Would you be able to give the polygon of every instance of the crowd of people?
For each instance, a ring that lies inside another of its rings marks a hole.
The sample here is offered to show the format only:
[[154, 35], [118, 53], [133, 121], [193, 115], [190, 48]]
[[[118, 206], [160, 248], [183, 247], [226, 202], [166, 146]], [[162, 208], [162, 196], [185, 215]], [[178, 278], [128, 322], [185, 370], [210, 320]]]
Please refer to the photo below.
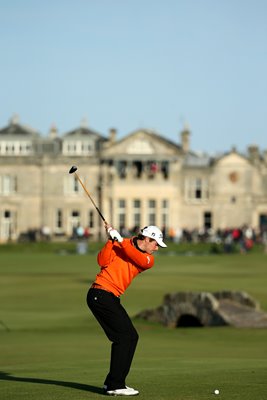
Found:
[[[194, 229], [180, 228], [172, 228], [166, 229], [166, 227], [162, 227], [161, 229], [165, 238], [170, 241], [177, 244], [184, 243], [210, 243], [216, 250], [216, 246], [222, 248], [224, 252], [229, 253], [237, 250], [238, 249], [242, 252], [247, 252], [252, 249], [255, 244], [263, 244], [267, 249], [267, 227], [262, 227], [262, 229], [257, 230], [245, 224], [244, 226], [236, 228], [219, 229], [215, 230], [211, 228]], [[126, 237], [136, 234], [138, 231], [138, 227], [135, 227], [129, 230], [121, 227], [122, 234]]]
[[[177, 244], [184, 243], [210, 243], [216, 250], [216, 246], [222, 248], [224, 252], [229, 253], [235, 251], [238, 249], [242, 252], [247, 252], [252, 249], [255, 244], [263, 244], [267, 250], [267, 226], [257, 230], [245, 224], [244, 226], [236, 228], [219, 229], [215, 230], [210, 228], [195, 229], [181, 228], [170, 228], [162, 227], [161, 229], [166, 240]], [[19, 241], [50, 241], [52, 237], [49, 227], [43, 227], [39, 230], [30, 230], [21, 237]], [[88, 227], [84, 228], [79, 225], [74, 228], [70, 240], [90, 239], [91, 235]], [[121, 225], [120, 230], [123, 237], [130, 237], [139, 233], [139, 229], [138, 225], [129, 230]]]
[[247, 225], [237, 228], [218, 229], [216, 230], [210, 228], [196, 229], [191, 230], [178, 228], [169, 230], [168, 236], [170, 240], [176, 243], [186, 242], [189, 243], [210, 243], [216, 245], [222, 245], [225, 252], [231, 252], [238, 247], [241, 252], [247, 252], [256, 244], [267, 244], [267, 227], [257, 230]]

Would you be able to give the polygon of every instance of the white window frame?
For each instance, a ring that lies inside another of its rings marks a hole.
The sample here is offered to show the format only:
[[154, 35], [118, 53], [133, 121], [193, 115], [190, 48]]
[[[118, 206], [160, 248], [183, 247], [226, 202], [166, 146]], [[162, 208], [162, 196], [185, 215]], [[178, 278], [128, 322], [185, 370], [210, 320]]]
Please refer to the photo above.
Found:
[[209, 183], [208, 178], [196, 176], [197, 177], [187, 177], [185, 181], [185, 199], [190, 202], [200, 203], [202, 202], [206, 202], [209, 198]]
[[162, 202], [162, 226], [168, 227], [169, 225], [169, 200], [167, 199], [162, 199], [161, 204]]
[[[75, 174], [71, 174], [69, 175], [64, 177], [64, 194], [67, 195], [79, 195], [81, 192], [82, 194], [82, 187], [75, 176]], [[81, 179], [84, 183], [84, 179], [82, 178]]]
[[55, 232], [59, 233], [63, 232], [63, 214], [64, 212], [62, 208], [57, 208], [55, 214]]
[[120, 230], [122, 226], [123, 227], [126, 228], [126, 200], [121, 198], [117, 200], [118, 208], [118, 214], [117, 212], [118, 220], [118, 224]]
[[5, 174], [0, 176], [0, 195], [7, 196], [17, 193], [17, 177], [14, 175], [9, 175]]
[[17, 155], [26, 156], [32, 154], [32, 143], [29, 141], [1, 141], [0, 144], [0, 155], [3, 156], [12, 156]]
[[[157, 212], [156, 214], [157, 206], [157, 200], [155, 199], [149, 199], [147, 200], [148, 220], [148, 225], [156, 225], [157, 223]], [[152, 201], [154, 204], [153, 206], [151, 203]]]
[[70, 156], [75, 155], [81, 156], [86, 155], [92, 155], [94, 152], [94, 143], [91, 141], [71, 140], [67, 140], [63, 142], [62, 154]]
[[[133, 227], [137, 227], [136, 226], [140, 227], [141, 223], [141, 200], [139, 199], [134, 199], [132, 200], [132, 204], [133, 214], [132, 212], [133, 218]], [[137, 205], [134, 203], [139, 202], [139, 204]]]

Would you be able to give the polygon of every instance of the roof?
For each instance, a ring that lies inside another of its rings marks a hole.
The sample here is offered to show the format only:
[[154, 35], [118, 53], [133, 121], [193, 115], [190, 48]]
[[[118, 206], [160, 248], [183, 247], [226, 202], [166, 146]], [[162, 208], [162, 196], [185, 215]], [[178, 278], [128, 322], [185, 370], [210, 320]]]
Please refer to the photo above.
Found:
[[209, 167], [214, 160], [215, 159], [208, 154], [206, 153], [202, 153], [190, 152], [186, 154], [183, 163], [183, 165], [187, 167]]
[[12, 121], [9, 125], [0, 130], [0, 138], [5, 137], [3, 136], [10, 138], [13, 136], [30, 137], [38, 137], [40, 136], [38, 132], [30, 127], [22, 125], [18, 123], [13, 123]]
[[77, 128], [64, 134], [62, 138], [64, 139], [68, 139], [72, 138], [79, 137], [83, 136], [84, 138], [88, 137], [88, 138], [93, 136], [94, 137], [102, 140], [104, 141], [109, 139], [106, 138], [101, 134], [96, 131], [93, 130], [85, 127], [80, 127], [78, 128]]
[[125, 136], [121, 139], [115, 142], [114, 145], [115, 145], [129, 139], [130, 137], [135, 135], [140, 132], [144, 133], [152, 138], [154, 138], [166, 144], [167, 143], [171, 146], [178, 150], [181, 150], [181, 146], [178, 144], [168, 139], [167, 139], [154, 130], [150, 129], [141, 129], [141, 128], [132, 132]]

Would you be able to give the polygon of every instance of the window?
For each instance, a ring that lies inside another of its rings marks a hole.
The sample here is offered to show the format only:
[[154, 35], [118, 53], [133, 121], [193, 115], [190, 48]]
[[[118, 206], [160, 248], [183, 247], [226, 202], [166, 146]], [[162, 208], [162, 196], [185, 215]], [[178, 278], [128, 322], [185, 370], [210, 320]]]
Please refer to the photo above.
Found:
[[137, 230], [135, 229], [140, 228], [141, 222], [141, 201], [137, 199], [134, 199], [133, 202], [133, 220], [134, 230]]
[[11, 217], [11, 212], [9, 210], [5, 210], [4, 213], [4, 218], [6, 219], [10, 219]]
[[163, 210], [168, 209], [169, 205], [169, 201], [165, 199], [163, 200], [162, 201], [162, 208], [165, 209]]
[[94, 213], [91, 209], [89, 212], [89, 219], [88, 224], [89, 228], [94, 228]]
[[72, 154], [76, 154], [76, 143], [68, 143], [67, 148], [67, 152], [69, 155]]
[[209, 229], [212, 228], [212, 213], [210, 212], [204, 212], [204, 227], [205, 229]]
[[167, 161], [163, 161], [161, 165], [161, 171], [164, 178], [164, 179], [168, 179], [169, 175], [169, 162]]
[[57, 209], [56, 212], [56, 230], [61, 230], [63, 227], [63, 213], [61, 209]]
[[72, 140], [68, 140], [63, 143], [63, 148], [62, 150], [63, 154], [68, 155], [89, 155], [93, 153], [94, 147], [94, 143], [90, 141]]
[[185, 185], [185, 195], [187, 199], [200, 201], [201, 200], [205, 200], [209, 198], [209, 195], [208, 180], [204, 178], [190, 178], [186, 180]]
[[134, 202], [133, 203], [134, 209], [138, 209], [139, 210], [141, 205], [141, 201], [136, 199], [132, 201]]
[[13, 141], [1, 141], [0, 144], [0, 155], [27, 155], [31, 154], [32, 150], [32, 146], [31, 142], [23, 141], [25, 142]]
[[150, 208], [154, 209], [156, 205], [156, 201], [154, 200], [149, 200], [148, 203], [149, 208]]
[[127, 175], [127, 162], [125, 161], [119, 161], [118, 164], [118, 172], [119, 176], [121, 179], [125, 179]]
[[148, 174], [148, 178], [151, 179], [155, 178], [156, 174], [158, 173], [159, 167], [157, 162], [155, 161], [148, 161], [147, 166]]
[[119, 199], [118, 201], [118, 205], [119, 209], [125, 209], [126, 203], [124, 199]]
[[80, 188], [78, 181], [74, 175], [73, 177], [73, 183], [72, 181], [73, 192], [78, 193]]
[[166, 228], [168, 225], [169, 206], [169, 200], [165, 199], [163, 199], [162, 202], [162, 226]]
[[149, 200], [148, 201], [148, 224], [151, 225], [156, 225], [156, 200], [151, 199]]
[[80, 212], [77, 210], [73, 210], [70, 214], [69, 220], [70, 228], [72, 232], [73, 236], [75, 236], [77, 229], [80, 225], [81, 220], [80, 219]]
[[119, 228], [120, 230], [125, 228], [126, 226], [126, 203], [124, 199], [119, 199], [118, 202], [118, 216]]
[[82, 143], [81, 150], [82, 148], [82, 154], [88, 154], [92, 153], [92, 145], [87, 143]]
[[261, 229], [261, 230], [266, 231], [267, 231], [267, 213], [265, 214], [260, 214], [259, 217], [259, 225]]
[[141, 161], [133, 161], [133, 165], [134, 177], [139, 178], [141, 178], [143, 169], [143, 165]]
[[[75, 176], [76, 175], [69, 175], [65, 177], [64, 184], [64, 193], [68, 195], [73, 194], [77, 194], [81, 192], [82, 190], [82, 188]], [[81, 177], [82, 181], [84, 181], [83, 177], [82, 179]]]
[[17, 192], [17, 178], [16, 176], [8, 175], [3, 175], [1, 176], [0, 177], [0, 195], [3, 194], [1, 195], [7, 196], [13, 194]]
[[195, 188], [193, 190], [193, 194], [194, 192], [193, 196], [197, 199], [201, 199], [202, 197], [202, 190], [201, 179], [196, 179], [195, 184]]

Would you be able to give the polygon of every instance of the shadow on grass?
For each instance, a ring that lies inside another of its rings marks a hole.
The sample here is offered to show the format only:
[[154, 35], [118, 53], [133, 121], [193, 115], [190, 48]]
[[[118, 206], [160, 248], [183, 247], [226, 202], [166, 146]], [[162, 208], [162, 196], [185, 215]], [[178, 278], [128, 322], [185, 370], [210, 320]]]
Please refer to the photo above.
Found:
[[72, 382], [53, 380], [49, 379], [31, 378], [13, 376], [9, 373], [4, 372], [0, 370], [0, 380], [3, 380], [17, 382], [22, 382], [39, 384], [52, 385], [61, 386], [84, 391], [100, 394], [104, 395], [103, 389], [100, 388], [95, 386], [84, 384]]

